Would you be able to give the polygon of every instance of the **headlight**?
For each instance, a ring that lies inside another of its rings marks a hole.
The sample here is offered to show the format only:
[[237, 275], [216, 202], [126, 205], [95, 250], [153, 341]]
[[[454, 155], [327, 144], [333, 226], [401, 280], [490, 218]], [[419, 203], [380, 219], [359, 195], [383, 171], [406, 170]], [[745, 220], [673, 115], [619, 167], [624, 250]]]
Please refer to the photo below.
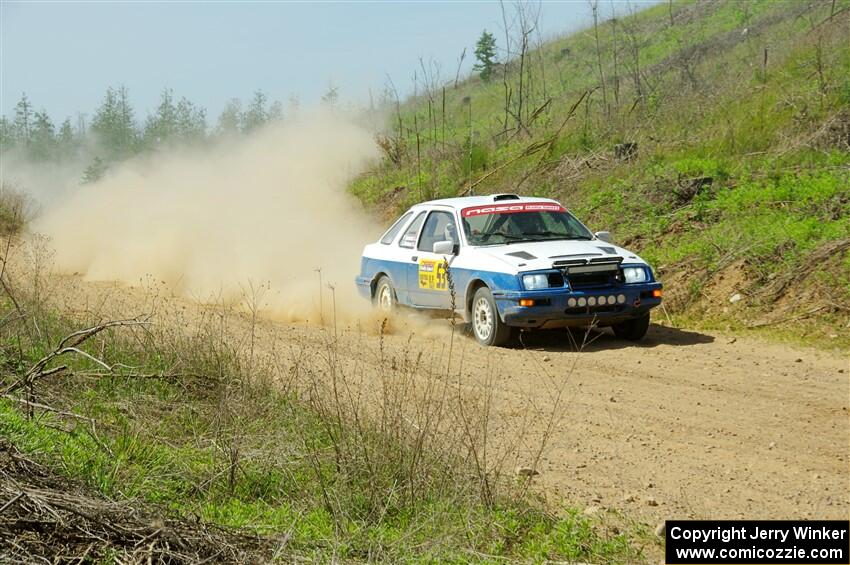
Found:
[[623, 271], [626, 283], [635, 283], [646, 282], [648, 278], [646, 269], [643, 267], [625, 267]]
[[548, 275], [544, 274], [533, 274], [529, 275], [524, 275], [522, 279], [523, 280], [523, 284], [526, 290], [536, 290], [550, 287], [549, 286]]

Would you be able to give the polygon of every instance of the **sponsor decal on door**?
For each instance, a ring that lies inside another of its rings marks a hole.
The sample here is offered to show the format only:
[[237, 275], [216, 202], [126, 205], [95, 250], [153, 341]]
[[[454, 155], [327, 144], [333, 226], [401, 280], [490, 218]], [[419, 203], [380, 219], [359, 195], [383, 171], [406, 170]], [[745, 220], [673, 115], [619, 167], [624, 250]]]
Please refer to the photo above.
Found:
[[429, 290], [448, 291], [448, 284], [446, 272], [446, 260], [421, 259], [419, 262], [419, 288]]

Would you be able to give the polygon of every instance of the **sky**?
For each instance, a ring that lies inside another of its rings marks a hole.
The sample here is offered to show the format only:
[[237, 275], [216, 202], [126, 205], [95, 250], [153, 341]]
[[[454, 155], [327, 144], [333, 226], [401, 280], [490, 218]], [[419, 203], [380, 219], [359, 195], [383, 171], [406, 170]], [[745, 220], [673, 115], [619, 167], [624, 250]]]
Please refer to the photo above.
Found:
[[[401, 94], [409, 94], [420, 58], [438, 65], [444, 78], [454, 77], [461, 51], [468, 49], [464, 73], [471, 70], [475, 41], [485, 28], [494, 33], [500, 48], [504, 43], [500, 3], [493, 1], [461, 2], [219, 2], [16, 2], [0, 0], [0, 113], [11, 117], [23, 91], [37, 110], [46, 110], [56, 123], [70, 116], [73, 122], [79, 112], [91, 115], [109, 86], [126, 85], [139, 119], [153, 112], [165, 87], [207, 109], [212, 122], [230, 97], [248, 100], [257, 89], [284, 103], [295, 94], [305, 106], [317, 102], [332, 84], [338, 88], [341, 101], [367, 104], [370, 91], [377, 96], [391, 78]], [[542, 2], [539, 32], [546, 38], [590, 25], [591, 11], [587, 0]], [[648, 4], [646, 0], [600, 0], [602, 15]]]

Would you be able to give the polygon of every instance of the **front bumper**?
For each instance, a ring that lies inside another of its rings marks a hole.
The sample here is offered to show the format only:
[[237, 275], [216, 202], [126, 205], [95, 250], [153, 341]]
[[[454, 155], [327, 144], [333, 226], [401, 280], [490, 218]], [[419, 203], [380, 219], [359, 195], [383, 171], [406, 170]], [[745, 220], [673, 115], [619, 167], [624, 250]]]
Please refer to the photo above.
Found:
[[[564, 288], [533, 291], [520, 291], [494, 292], [494, 297], [502, 320], [509, 326], [533, 329], [591, 325], [608, 326], [644, 315], [653, 308], [661, 304], [662, 298], [653, 296], [653, 290], [662, 290], [662, 284], [658, 282], [624, 285], [604, 289], [572, 290]], [[582, 297], [586, 302], [591, 298], [598, 302], [600, 297], [605, 297], [606, 305], [584, 306], [570, 306], [569, 301], [572, 297], [578, 302]], [[525, 299], [534, 300], [534, 306], [521, 306], [519, 301]], [[609, 297], [617, 298], [622, 295], [624, 300], [614, 300], [614, 304], [607, 304]]]

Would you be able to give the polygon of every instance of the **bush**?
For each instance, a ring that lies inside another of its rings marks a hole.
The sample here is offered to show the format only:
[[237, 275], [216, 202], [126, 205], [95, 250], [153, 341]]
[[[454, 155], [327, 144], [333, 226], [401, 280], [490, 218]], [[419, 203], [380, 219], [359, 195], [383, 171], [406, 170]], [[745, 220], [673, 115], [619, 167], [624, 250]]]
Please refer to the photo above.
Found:
[[31, 219], [34, 211], [34, 204], [28, 195], [5, 183], [0, 186], [0, 235], [11, 235], [19, 233]]

